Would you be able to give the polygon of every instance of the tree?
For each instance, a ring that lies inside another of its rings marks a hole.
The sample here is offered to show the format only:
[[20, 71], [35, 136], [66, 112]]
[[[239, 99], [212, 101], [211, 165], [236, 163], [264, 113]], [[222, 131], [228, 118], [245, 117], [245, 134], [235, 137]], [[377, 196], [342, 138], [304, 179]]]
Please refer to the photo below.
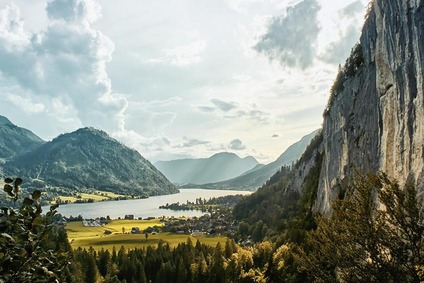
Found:
[[389, 180], [385, 174], [373, 175], [356, 173], [350, 186], [345, 187], [346, 197], [335, 201], [331, 218], [317, 217], [318, 228], [314, 231], [308, 233], [305, 245], [296, 252], [296, 257], [303, 271], [307, 273], [313, 282], [419, 282], [424, 279], [420, 271], [424, 264], [423, 254], [424, 250], [424, 216], [422, 200], [417, 198], [417, 193], [414, 186], [408, 184], [402, 190], [397, 183]]
[[[19, 209], [2, 207], [0, 215], [0, 282], [54, 282], [61, 278], [64, 270], [68, 263], [66, 254], [59, 252], [47, 248], [46, 242], [50, 231], [53, 226], [51, 219], [56, 213], [57, 204], [52, 206], [45, 216], [41, 215], [42, 211], [40, 202], [41, 192], [38, 190], [34, 190], [30, 197], [25, 197]], [[4, 191], [16, 204], [19, 198], [20, 192], [21, 178], [12, 179], [7, 177], [5, 180]]]

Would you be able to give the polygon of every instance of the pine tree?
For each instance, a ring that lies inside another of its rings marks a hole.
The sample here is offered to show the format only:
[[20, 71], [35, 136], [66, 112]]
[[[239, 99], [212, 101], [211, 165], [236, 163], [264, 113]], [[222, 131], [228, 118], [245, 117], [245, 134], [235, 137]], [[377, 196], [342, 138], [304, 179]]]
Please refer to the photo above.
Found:
[[297, 252], [297, 259], [303, 270], [309, 274], [311, 280], [315, 282], [335, 282], [339, 281], [352, 282], [419, 282], [424, 279], [420, 273], [420, 267], [424, 266], [423, 254], [424, 242], [423, 238], [424, 226], [424, 220], [422, 200], [417, 198], [417, 194], [414, 186], [408, 185], [403, 189], [399, 188], [398, 184], [388, 179], [384, 174], [374, 175], [366, 175], [357, 173], [350, 186], [346, 187], [346, 195], [344, 199], [336, 200], [333, 206], [333, 213], [330, 219], [319, 217], [317, 221], [318, 229], [308, 234], [305, 246]]

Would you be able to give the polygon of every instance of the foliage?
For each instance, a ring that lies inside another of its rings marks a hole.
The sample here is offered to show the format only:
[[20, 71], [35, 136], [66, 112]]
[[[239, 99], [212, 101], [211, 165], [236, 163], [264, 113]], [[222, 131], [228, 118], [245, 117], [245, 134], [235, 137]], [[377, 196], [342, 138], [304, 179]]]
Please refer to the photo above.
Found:
[[69, 191], [84, 192], [84, 189], [96, 189], [113, 192], [125, 195], [142, 196], [149, 196], [174, 193], [179, 192], [150, 162], [146, 160], [136, 151], [125, 146], [109, 136], [105, 132], [89, 128], [83, 128], [74, 132], [61, 135], [30, 152], [18, 156], [4, 164], [4, 173], [23, 176], [29, 180], [37, 180], [41, 187], [47, 186], [65, 188]]
[[350, 57], [346, 61], [344, 65], [339, 67], [338, 73], [330, 91], [330, 96], [328, 102], [327, 107], [324, 113], [324, 115], [326, 114], [333, 103], [335, 98], [338, 94], [344, 90], [344, 83], [350, 78], [354, 77], [355, 75], [363, 65], [364, 63], [363, 53], [361, 44], [357, 43], [352, 49]]
[[44, 141], [33, 133], [27, 129], [16, 126], [5, 117], [0, 115], [0, 159], [9, 159], [13, 157], [29, 151], [34, 149], [38, 147], [44, 143]]
[[[302, 187], [302, 194], [290, 189], [285, 190], [288, 186], [293, 175], [293, 170], [289, 167], [283, 167], [279, 174], [279, 178], [272, 179], [267, 184], [251, 195], [244, 198], [234, 207], [233, 213], [235, 218], [241, 222], [240, 227], [240, 237], [251, 235], [253, 240], [260, 241], [266, 238], [283, 241], [297, 242], [301, 242], [306, 232], [315, 227], [314, 218], [312, 212], [312, 207], [315, 202], [321, 166], [322, 155], [317, 154], [314, 167], [309, 172]], [[321, 141], [322, 135], [318, 134], [313, 140], [301, 159], [307, 158], [311, 158]], [[298, 168], [299, 164], [294, 167]]]
[[302, 270], [308, 273], [311, 280], [315, 282], [419, 282], [424, 280], [421, 270], [424, 265], [423, 249], [424, 245], [424, 216], [422, 200], [418, 199], [416, 189], [411, 185], [407, 185], [402, 189], [394, 182], [388, 179], [384, 174], [374, 175], [356, 174], [351, 185], [347, 188], [345, 198], [336, 200], [331, 218], [318, 217], [318, 228], [314, 231], [309, 232], [304, 246], [297, 251], [297, 258]]
[[[59, 243], [54, 244], [48, 240], [50, 231], [53, 227], [51, 220], [55, 214], [57, 206], [52, 206], [45, 216], [41, 216], [42, 210], [39, 201], [42, 193], [38, 190], [35, 190], [30, 197], [24, 198], [19, 209], [3, 207], [1, 208], [0, 219], [0, 281], [5, 282], [56, 282], [59, 278], [67, 263], [66, 254], [57, 251], [61, 249]], [[22, 179], [18, 178], [15, 179], [5, 178], [4, 192], [10, 196], [14, 201], [18, 201]]]

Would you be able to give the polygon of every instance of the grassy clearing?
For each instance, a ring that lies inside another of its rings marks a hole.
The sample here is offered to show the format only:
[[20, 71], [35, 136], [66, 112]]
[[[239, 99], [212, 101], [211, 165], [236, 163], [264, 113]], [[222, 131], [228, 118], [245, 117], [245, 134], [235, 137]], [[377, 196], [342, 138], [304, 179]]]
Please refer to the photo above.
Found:
[[[102, 248], [112, 250], [114, 246], [118, 250], [122, 245], [127, 249], [140, 248], [155, 245], [161, 240], [167, 243], [172, 247], [176, 246], [180, 243], [187, 241], [187, 238], [191, 238], [194, 244], [199, 238], [200, 242], [214, 247], [219, 242], [224, 245], [227, 238], [220, 236], [214, 237], [198, 236], [194, 237], [186, 234], [160, 233], [153, 235], [149, 234], [147, 240], [144, 234], [122, 234], [122, 228], [124, 227], [126, 233], [130, 231], [132, 227], [138, 227], [142, 230], [150, 226], [162, 225], [157, 218], [154, 220], [113, 220], [108, 224], [102, 227], [84, 227], [81, 222], [72, 222], [67, 224], [66, 229], [71, 246], [75, 249], [79, 247], [87, 249], [91, 246], [96, 250], [100, 250]], [[113, 233], [109, 235], [103, 234], [107, 229]]]
[[[125, 195], [122, 195], [110, 192], [97, 190], [93, 193], [81, 193], [78, 195], [82, 198], [78, 198], [74, 196], [58, 196], [58, 200], [59, 199], [63, 202], [69, 201], [67, 202], [73, 203], [77, 201], [78, 200], [87, 201], [90, 199], [96, 202], [108, 200], [112, 200], [119, 197], [125, 197]], [[54, 202], [56, 201], [51, 201]]]

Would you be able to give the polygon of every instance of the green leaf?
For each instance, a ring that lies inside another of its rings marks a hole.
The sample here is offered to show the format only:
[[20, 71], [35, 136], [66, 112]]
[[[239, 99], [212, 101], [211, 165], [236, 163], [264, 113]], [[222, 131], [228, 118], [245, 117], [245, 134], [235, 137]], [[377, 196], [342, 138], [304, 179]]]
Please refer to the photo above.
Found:
[[9, 178], [4, 179], [4, 182], [7, 183], [12, 183], [13, 181], [13, 179]]
[[51, 211], [52, 211], [58, 208], [59, 206], [59, 204], [55, 203], [57, 204], [51, 205], [50, 210]]
[[7, 194], [8, 193], [12, 192], [13, 188], [13, 187], [7, 184], [5, 185], [4, 186], [4, 190]]
[[2, 233], [1, 236], [2, 237], [3, 237], [14, 243], [15, 241], [13, 238], [13, 237], [6, 233]]
[[20, 178], [16, 178], [15, 181], [15, 186], [18, 186], [22, 184], [23, 180]]
[[32, 194], [33, 201], [34, 200], [38, 200], [41, 196], [41, 191], [39, 190], [35, 190]]
[[33, 204], [34, 202], [35, 201], [31, 199], [26, 197], [23, 202], [23, 203], [25, 206], [29, 206]]

